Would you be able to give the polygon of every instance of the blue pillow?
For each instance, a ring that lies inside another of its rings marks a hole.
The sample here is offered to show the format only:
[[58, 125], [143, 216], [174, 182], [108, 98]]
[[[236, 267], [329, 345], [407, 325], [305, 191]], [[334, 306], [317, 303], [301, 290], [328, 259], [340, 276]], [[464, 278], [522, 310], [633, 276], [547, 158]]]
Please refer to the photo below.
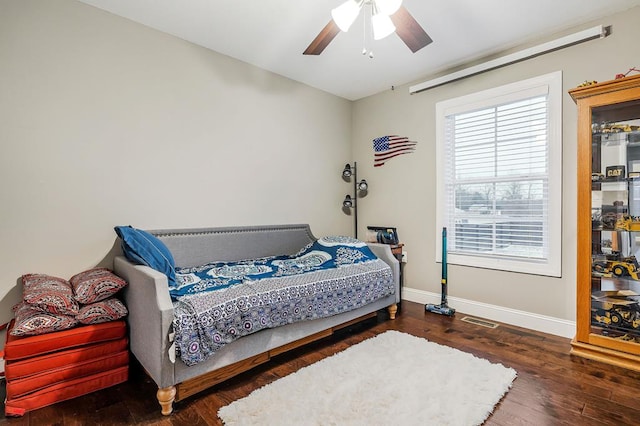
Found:
[[145, 265], [165, 274], [168, 278], [170, 287], [176, 285], [175, 264], [174, 258], [164, 243], [156, 237], [145, 231], [134, 228], [130, 226], [116, 226], [115, 231], [122, 241], [122, 248], [126, 258], [135, 263]]

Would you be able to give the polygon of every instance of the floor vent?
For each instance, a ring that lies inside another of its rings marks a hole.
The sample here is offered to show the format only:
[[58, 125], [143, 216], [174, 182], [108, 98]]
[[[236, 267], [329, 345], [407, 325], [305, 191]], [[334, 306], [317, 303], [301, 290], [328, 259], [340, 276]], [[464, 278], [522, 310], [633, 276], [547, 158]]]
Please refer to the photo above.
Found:
[[465, 316], [460, 320], [462, 321], [481, 326], [494, 329], [498, 327], [498, 324], [490, 321], [485, 320], [472, 317]]

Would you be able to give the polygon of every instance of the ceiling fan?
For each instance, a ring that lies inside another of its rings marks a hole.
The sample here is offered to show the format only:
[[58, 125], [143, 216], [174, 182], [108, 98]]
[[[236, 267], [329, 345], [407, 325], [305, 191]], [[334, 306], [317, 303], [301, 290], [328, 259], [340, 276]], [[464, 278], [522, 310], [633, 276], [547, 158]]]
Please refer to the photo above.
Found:
[[395, 32], [407, 46], [414, 53], [426, 46], [433, 41], [430, 37], [402, 4], [402, 0], [349, 0], [332, 10], [332, 19], [320, 32], [303, 53], [305, 55], [320, 55], [341, 30], [346, 32], [356, 19], [365, 4], [371, 6], [371, 22], [373, 30], [374, 39], [379, 40]]

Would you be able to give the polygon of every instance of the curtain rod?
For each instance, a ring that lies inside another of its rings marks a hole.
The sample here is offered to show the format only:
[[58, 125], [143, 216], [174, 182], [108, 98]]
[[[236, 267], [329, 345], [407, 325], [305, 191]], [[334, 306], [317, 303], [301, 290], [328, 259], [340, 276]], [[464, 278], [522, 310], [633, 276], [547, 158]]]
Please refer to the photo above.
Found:
[[409, 93], [414, 94], [438, 86], [507, 65], [515, 63], [547, 53], [577, 44], [594, 39], [607, 37], [611, 32], [611, 26], [598, 25], [598, 26], [572, 34], [529, 48], [498, 58], [470, 67], [430, 80], [409, 87]]

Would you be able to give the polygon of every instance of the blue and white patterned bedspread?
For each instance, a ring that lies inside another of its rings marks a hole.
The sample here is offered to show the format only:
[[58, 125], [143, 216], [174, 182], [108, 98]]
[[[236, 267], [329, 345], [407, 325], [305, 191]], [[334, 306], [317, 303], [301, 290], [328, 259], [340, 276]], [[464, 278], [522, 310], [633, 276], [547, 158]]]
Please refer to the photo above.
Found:
[[192, 268], [182, 268], [177, 271], [177, 287], [169, 290], [174, 298], [174, 323], [176, 352], [187, 365], [193, 365], [205, 359], [227, 344], [241, 337], [263, 329], [276, 327], [299, 321], [321, 318], [356, 309], [394, 292], [393, 275], [389, 266], [383, 261], [377, 258], [363, 242], [349, 237], [324, 237], [310, 244], [294, 256], [281, 256], [236, 262], [218, 262]]

